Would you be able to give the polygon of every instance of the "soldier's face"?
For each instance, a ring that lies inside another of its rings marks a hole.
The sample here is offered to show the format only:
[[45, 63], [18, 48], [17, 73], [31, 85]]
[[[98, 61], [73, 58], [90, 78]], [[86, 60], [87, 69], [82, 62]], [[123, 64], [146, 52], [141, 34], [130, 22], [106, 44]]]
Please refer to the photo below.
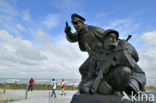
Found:
[[73, 25], [76, 30], [77, 31], [78, 31], [82, 30], [83, 26], [84, 23], [79, 21], [76, 21], [72, 22]]
[[110, 33], [109, 35], [105, 37], [105, 40], [109, 41], [111, 43], [112, 41], [112, 43], [116, 42], [116, 39], [117, 37], [115, 33]]
[[110, 33], [109, 35], [104, 38], [104, 45], [111, 46], [115, 46], [116, 45], [117, 37], [115, 33]]

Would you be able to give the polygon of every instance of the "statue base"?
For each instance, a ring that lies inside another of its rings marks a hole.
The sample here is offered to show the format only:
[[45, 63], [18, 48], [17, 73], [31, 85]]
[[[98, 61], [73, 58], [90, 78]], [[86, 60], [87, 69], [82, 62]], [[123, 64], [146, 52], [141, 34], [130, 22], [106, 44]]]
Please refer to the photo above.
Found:
[[[72, 97], [71, 103], [156, 103], [156, 91], [155, 93], [153, 92], [146, 92], [145, 94], [149, 95], [147, 97], [147, 99], [145, 95], [142, 100], [142, 98], [140, 99], [132, 99], [134, 100], [130, 99], [132, 100], [125, 99], [121, 100], [123, 96], [115, 95], [108, 95], [92, 94], [80, 94], [78, 93], [74, 94], [73, 99]], [[151, 95], [149, 94], [153, 94], [154, 95], [154, 99], [153, 101], [151, 96], [150, 98]]]

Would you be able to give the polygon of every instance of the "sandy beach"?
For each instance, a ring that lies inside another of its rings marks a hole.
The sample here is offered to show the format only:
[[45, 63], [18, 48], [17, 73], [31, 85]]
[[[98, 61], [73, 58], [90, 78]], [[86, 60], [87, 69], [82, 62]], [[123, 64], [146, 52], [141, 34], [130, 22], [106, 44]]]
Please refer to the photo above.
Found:
[[[70, 102], [72, 98], [73, 94], [74, 94], [78, 91], [73, 90], [75, 91], [69, 91], [71, 90], [65, 91], [66, 93], [66, 95], [61, 95], [60, 96], [61, 92], [60, 90], [56, 90], [56, 92], [57, 98], [50, 98], [49, 100], [49, 91], [51, 94], [51, 91], [47, 90], [35, 90], [31, 92], [31, 91], [28, 92], [28, 96], [26, 100], [25, 99], [25, 90], [6, 90], [6, 93], [4, 94], [0, 94], [0, 98], [5, 99], [9, 98], [13, 98], [18, 100], [20, 101], [8, 102], [11, 103], [70, 103]], [[3, 91], [1, 90], [0, 90], [1, 93]]]

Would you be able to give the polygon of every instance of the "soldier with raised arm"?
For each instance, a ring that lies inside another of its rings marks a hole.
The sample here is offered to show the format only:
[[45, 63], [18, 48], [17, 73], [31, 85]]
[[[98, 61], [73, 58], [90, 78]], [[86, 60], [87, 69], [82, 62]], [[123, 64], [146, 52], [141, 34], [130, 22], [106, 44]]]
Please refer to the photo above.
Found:
[[82, 78], [81, 82], [79, 86], [79, 90], [83, 92], [89, 92], [88, 90], [90, 89], [86, 89], [85, 90], [84, 85], [86, 86], [90, 85], [90, 83], [86, 83], [87, 78], [86, 77], [88, 73], [88, 69], [89, 59], [92, 55], [94, 53], [100, 50], [103, 44], [102, 41], [102, 37], [104, 36], [102, 36], [104, 32], [104, 29], [94, 26], [85, 24], [84, 25], [85, 20], [86, 19], [77, 14], [72, 14], [71, 19], [71, 21], [76, 31], [77, 32], [73, 33], [71, 32], [71, 28], [66, 21], [66, 25], [65, 30], [67, 40], [70, 42], [78, 42], [80, 50], [86, 52], [88, 52], [89, 56], [87, 60], [83, 63], [79, 69], [79, 70], [81, 74]]

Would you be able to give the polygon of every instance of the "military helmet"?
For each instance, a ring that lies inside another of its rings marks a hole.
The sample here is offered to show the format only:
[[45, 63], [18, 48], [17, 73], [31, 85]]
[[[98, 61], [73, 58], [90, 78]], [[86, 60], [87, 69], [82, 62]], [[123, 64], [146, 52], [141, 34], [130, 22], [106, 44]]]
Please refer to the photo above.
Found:
[[104, 31], [103, 36], [103, 38], [110, 34], [111, 33], [115, 33], [117, 37], [117, 40], [119, 38], [119, 34], [116, 30], [110, 29], [106, 29], [108, 30]]

